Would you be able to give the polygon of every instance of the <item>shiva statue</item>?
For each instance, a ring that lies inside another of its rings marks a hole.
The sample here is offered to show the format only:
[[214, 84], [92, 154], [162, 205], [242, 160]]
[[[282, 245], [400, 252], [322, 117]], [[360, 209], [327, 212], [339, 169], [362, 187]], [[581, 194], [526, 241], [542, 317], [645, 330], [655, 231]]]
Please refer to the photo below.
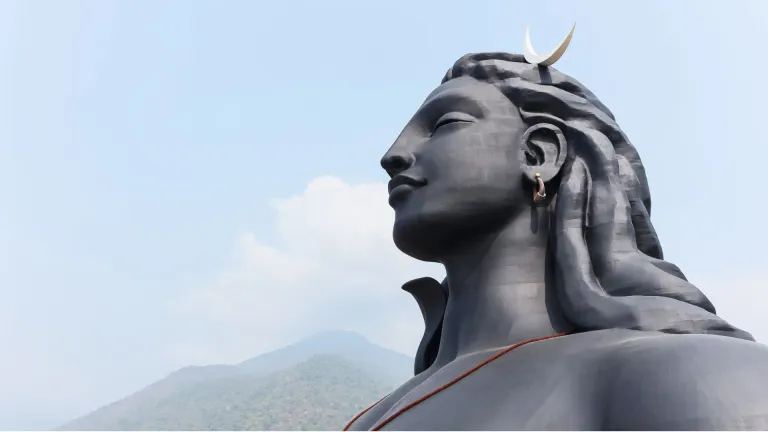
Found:
[[493, 53], [468, 54], [456, 60], [380, 161], [389, 178], [389, 203], [395, 212], [393, 236], [397, 248], [414, 259], [443, 264], [448, 275], [442, 283], [427, 277], [406, 283], [403, 288], [416, 298], [425, 320], [424, 335], [416, 355], [414, 377], [349, 422], [348, 430], [768, 430], [768, 346], [755, 342], [751, 335], [719, 318], [711, 301], [673, 264], [664, 260], [660, 241], [650, 220], [651, 198], [645, 170], [638, 153], [607, 108], [583, 84], [550, 66], [563, 55], [574, 31], [550, 55], [535, 54], [527, 34], [525, 55]]

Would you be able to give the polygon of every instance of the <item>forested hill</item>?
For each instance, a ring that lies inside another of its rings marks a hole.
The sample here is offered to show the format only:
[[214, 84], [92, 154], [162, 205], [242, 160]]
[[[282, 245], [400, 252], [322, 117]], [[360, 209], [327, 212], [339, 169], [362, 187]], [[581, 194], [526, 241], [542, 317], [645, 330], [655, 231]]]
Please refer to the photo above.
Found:
[[406, 356], [374, 345], [359, 335], [347, 332], [326, 332], [295, 344], [257, 357], [236, 365], [220, 365], [184, 368], [130, 396], [94, 411], [63, 426], [60, 430], [339, 430], [355, 414], [382, 397], [411, 376], [413, 362]]

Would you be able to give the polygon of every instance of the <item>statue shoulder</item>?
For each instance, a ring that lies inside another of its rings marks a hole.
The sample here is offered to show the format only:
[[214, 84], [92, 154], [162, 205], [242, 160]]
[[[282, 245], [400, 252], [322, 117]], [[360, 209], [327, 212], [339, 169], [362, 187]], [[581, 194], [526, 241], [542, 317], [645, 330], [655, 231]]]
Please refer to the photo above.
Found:
[[642, 429], [647, 430], [731, 430], [768, 429], [768, 346], [755, 342], [720, 336], [706, 335], [672, 335], [651, 333], [646, 336], [633, 338], [616, 345], [605, 358], [603, 368], [606, 372], [605, 426], [611, 430]]

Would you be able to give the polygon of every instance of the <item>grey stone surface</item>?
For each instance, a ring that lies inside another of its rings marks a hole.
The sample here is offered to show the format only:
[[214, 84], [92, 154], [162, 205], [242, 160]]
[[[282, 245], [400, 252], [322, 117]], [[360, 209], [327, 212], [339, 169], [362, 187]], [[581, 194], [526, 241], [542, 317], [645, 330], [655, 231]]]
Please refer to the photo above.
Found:
[[[425, 319], [425, 333], [415, 363], [416, 376], [358, 418], [350, 428], [360, 430], [382, 427], [391, 430], [438, 430], [442, 429], [655, 430], [768, 429], [768, 348], [717, 316], [713, 304], [671, 263], [663, 260], [662, 249], [650, 219], [651, 199], [642, 161], [608, 109], [581, 83], [553, 68], [528, 64], [521, 55], [501, 53], [468, 54], [457, 61], [421, 106], [380, 162], [391, 178], [389, 201], [396, 213], [393, 238], [398, 248], [415, 259], [443, 263], [448, 276], [443, 283], [424, 277], [403, 286], [418, 300]], [[528, 344], [507, 353], [425, 400], [410, 406], [512, 344], [560, 333], [567, 335]], [[545, 199], [534, 200], [538, 176], [543, 182]], [[712, 205], [727, 205], [729, 198], [712, 200]]]

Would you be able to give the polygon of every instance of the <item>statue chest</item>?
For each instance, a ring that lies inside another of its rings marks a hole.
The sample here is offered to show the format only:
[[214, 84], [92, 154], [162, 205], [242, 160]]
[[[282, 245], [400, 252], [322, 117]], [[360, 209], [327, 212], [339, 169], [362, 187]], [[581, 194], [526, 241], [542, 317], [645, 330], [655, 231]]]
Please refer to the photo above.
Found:
[[[601, 430], [601, 412], [588, 388], [577, 384], [577, 380], [566, 378], [556, 383], [542, 378], [542, 382], [530, 385], [518, 385], [496, 381], [495, 386], [482, 377], [475, 379], [469, 378], [423, 401], [396, 416], [380, 430]], [[377, 426], [411, 402], [398, 402], [386, 415], [380, 417]]]
[[765, 430], [768, 423], [768, 394], [765, 390], [765, 378], [768, 374], [768, 348], [757, 343], [710, 335], [666, 335], [660, 333], [613, 329], [581, 333], [524, 346], [508, 352], [468, 374], [473, 367], [492, 357], [494, 353], [478, 354], [455, 360], [433, 372], [415, 377], [357, 419], [351, 426], [352, 430], [709, 430]]
[[482, 361], [482, 356], [452, 362], [425, 379], [418, 377], [390, 395], [355, 422], [352, 429], [411, 430], [598, 430], [602, 422], [601, 381], [598, 363], [588, 351], [553, 341], [514, 352], [510, 352], [456, 381], [461, 376]]

